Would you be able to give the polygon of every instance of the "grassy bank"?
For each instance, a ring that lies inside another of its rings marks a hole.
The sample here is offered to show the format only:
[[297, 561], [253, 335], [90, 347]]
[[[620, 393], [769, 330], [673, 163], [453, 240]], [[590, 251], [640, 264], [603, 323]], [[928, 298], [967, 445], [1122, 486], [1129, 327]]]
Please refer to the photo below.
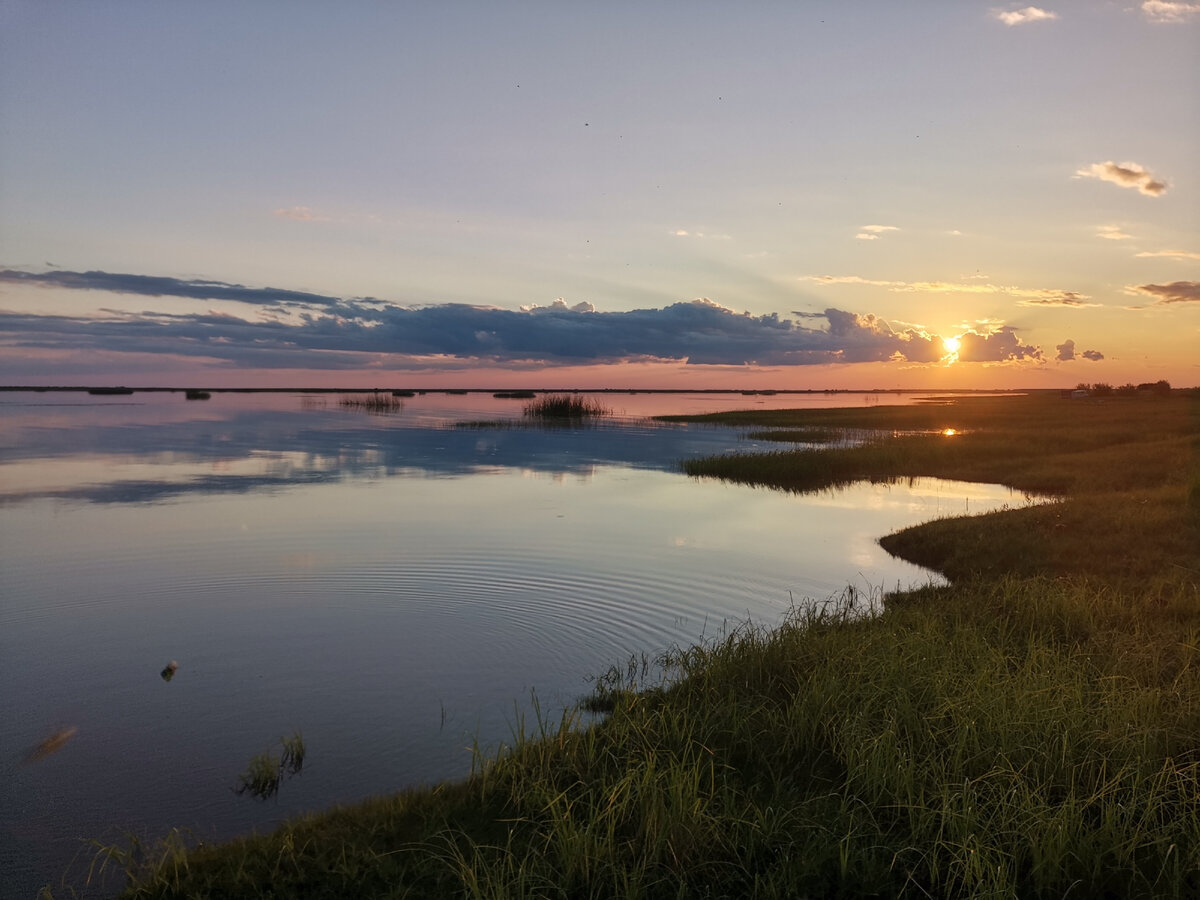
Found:
[[880, 435], [860, 447], [702, 460], [688, 465], [692, 473], [796, 490], [819, 489], [853, 480], [938, 475], [1004, 483], [1061, 496], [1058, 503], [924, 525], [885, 539], [890, 550], [949, 572], [951, 584], [886, 599], [848, 595], [823, 605], [800, 607], [776, 630], [744, 627], [713, 642], [664, 655], [664, 686], [645, 686], [638, 665], [615, 668], [598, 682], [595, 702], [611, 711], [602, 724], [582, 730], [571, 720], [529, 723], [526, 739], [479, 764], [472, 778], [297, 820], [271, 834], [198, 849], [170, 839], [131, 868], [127, 897], [1064, 897], [1190, 897], [1200, 890], [1200, 404], [1182, 396], [1117, 398], [1102, 405], [1054, 397], [974, 398], [943, 406], [754, 413], [739, 420], [790, 435], [804, 429], [875, 429]]

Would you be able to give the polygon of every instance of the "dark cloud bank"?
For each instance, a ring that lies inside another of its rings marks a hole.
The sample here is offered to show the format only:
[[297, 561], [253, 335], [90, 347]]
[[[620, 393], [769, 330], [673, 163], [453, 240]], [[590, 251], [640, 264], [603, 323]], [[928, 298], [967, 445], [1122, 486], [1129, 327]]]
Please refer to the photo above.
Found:
[[[577, 365], [623, 361], [683, 360], [690, 364], [784, 366], [885, 361], [936, 362], [947, 355], [940, 336], [912, 326], [894, 327], [881, 318], [830, 308], [820, 313], [795, 313], [797, 320], [737, 313], [705, 299], [674, 303], [663, 308], [601, 313], [585, 303], [569, 308], [562, 300], [517, 311], [453, 303], [411, 308], [389, 306], [371, 298], [343, 299], [316, 294], [217, 282], [98, 272], [53, 271], [37, 274], [0, 269], [0, 282], [161, 297], [236, 301], [262, 307], [267, 315], [254, 321], [220, 313], [191, 314], [106, 312], [98, 318], [0, 313], [0, 333], [9, 347], [178, 354], [217, 359], [245, 367], [344, 369], [363, 367], [364, 355], [417, 357], [420, 365]], [[1011, 326], [985, 333], [962, 334], [958, 361], [1043, 360], [1041, 348], [1023, 343]]]

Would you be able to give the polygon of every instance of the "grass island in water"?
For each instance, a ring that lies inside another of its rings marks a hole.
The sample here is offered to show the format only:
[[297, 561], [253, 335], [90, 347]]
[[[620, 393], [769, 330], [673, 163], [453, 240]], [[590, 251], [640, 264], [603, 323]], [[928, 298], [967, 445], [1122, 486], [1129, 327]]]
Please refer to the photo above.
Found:
[[951, 584], [876, 599], [856, 596], [800, 607], [776, 629], [746, 626], [704, 645], [670, 651], [658, 662], [664, 677], [646, 683], [644, 665], [617, 666], [599, 680], [593, 703], [609, 710], [602, 723], [581, 728], [575, 715], [532, 723], [512, 746], [478, 759], [471, 777], [297, 819], [273, 832], [216, 846], [189, 847], [175, 834], [130, 869], [124, 897], [647, 897], [1195, 897], [1200, 886], [1200, 396], [1175, 392], [1168, 396], [1113, 397], [1102, 403], [1043, 395], [972, 398], [906, 407], [729, 413], [710, 420], [769, 429], [783, 441], [814, 429], [868, 429], [878, 437], [857, 445], [689, 461], [684, 468], [693, 475], [808, 492], [863, 479], [882, 481], [928, 475], [1000, 483], [1057, 496], [1059, 502], [929, 522], [882, 539], [891, 552], [946, 573]]

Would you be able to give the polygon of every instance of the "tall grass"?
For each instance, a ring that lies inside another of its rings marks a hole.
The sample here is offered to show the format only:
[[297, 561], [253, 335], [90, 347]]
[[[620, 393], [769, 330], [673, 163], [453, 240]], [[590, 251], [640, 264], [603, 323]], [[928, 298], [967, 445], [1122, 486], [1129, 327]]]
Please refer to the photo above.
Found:
[[523, 407], [524, 418], [545, 422], [563, 422], [574, 423], [610, 415], [610, 409], [594, 399], [567, 394], [555, 394], [537, 398]]
[[339, 403], [343, 408], [363, 410], [369, 413], [378, 414], [394, 413], [403, 410], [404, 406], [403, 398], [406, 394], [394, 392], [386, 393], [377, 391], [367, 394], [351, 394], [341, 397]]

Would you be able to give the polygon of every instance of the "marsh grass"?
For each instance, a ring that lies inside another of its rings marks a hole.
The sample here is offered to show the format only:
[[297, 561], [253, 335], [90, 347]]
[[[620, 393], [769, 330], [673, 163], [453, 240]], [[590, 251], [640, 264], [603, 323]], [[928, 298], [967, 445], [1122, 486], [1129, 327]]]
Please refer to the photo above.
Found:
[[291, 821], [270, 835], [243, 838], [219, 847], [180, 848], [176, 834], [133, 875], [124, 897], [392, 897], [545, 898], [1062, 897], [1182, 898], [1200, 896], [1200, 528], [1189, 525], [1197, 477], [1195, 401], [1139, 397], [1055, 408], [1041, 397], [923, 409], [848, 411], [842, 424], [890, 432], [963, 428], [970, 440], [889, 436], [840, 462], [820, 450], [739, 460], [720, 477], [788, 487], [840, 478], [990, 473], [989, 480], [1061, 494], [1057, 504], [937, 523], [893, 536], [906, 553], [950, 564], [951, 584], [881, 598], [852, 591], [823, 604], [801, 604], [775, 629], [749, 624], [654, 658], [636, 656], [599, 677], [586, 707], [606, 712], [600, 723], [586, 726], [583, 709], [519, 720], [511, 744], [478, 755], [469, 778]]
[[383, 414], [399, 412], [404, 409], [404, 397], [412, 395], [406, 392], [400, 392], [386, 393], [377, 391], [367, 394], [351, 394], [341, 397], [339, 403], [343, 408], [360, 410], [375, 414]]
[[568, 394], [553, 394], [538, 398], [523, 407], [523, 416], [527, 419], [543, 422], [557, 422], [574, 423], [604, 417], [611, 414], [611, 410], [598, 401], [591, 398]]
[[276, 795], [284, 781], [293, 776], [300, 774], [303, 768], [306, 749], [301, 733], [297, 731], [289, 737], [282, 737], [280, 741], [282, 750], [277, 757], [271, 750], [257, 755], [251, 759], [246, 771], [241, 774], [233, 792], [239, 795], [247, 794], [264, 801]]

